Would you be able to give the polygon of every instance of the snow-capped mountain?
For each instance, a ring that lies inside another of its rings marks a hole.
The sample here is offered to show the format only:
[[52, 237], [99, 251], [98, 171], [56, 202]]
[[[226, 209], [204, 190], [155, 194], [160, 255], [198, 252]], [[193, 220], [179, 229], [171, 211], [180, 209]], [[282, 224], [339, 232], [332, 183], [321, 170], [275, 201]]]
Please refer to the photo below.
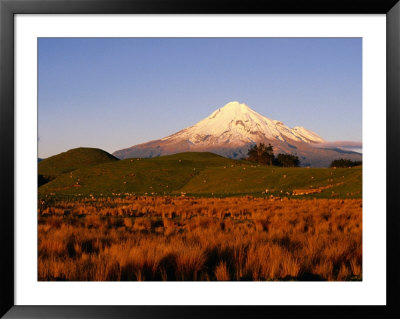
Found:
[[163, 141], [175, 142], [185, 140], [196, 146], [227, 144], [234, 146], [240, 146], [258, 142], [268, 139], [284, 142], [289, 140], [298, 142], [313, 143], [320, 143], [325, 141], [315, 133], [308, 130], [303, 127], [296, 127], [292, 129], [286, 126], [281, 122], [267, 118], [256, 112], [246, 105], [235, 101], [229, 103], [213, 112], [211, 115], [194, 125], [167, 137], [160, 139]]
[[260, 142], [273, 144], [275, 153], [288, 153], [298, 155], [302, 165], [319, 166], [327, 166], [334, 159], [342, 157], [354, 159], [360, 159], [360, 155], [352, 152], [345, 152], [348, 156], [343, 156], [343, 150], [317, 148], [313, 146], [325, 142], [319, 135], [301, 126], [290, 128], [279, 121], [270, 119], [256, 112], [246, 105], [235, 101], [229, 103], [215, 111], [209, 116], [194, 125], [159, 140], [152, 141], [114, 152], [113, 155], [122, 159], [133, 157], [152, 157], [188, 151], [207, 151], [231, 158], [242, 158], [246, 156], [250, 146]]

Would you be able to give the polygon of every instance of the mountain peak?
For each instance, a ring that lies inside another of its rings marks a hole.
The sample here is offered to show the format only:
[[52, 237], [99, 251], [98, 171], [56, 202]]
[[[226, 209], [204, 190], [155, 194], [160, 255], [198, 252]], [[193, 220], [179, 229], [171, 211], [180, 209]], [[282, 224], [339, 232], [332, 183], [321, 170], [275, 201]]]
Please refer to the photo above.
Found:
[[211, 114], [208, 118], [209, 120], [216, 118], [218, 115], [218, 118], [224, 117], [225, 119], [224, 121], [235, 118], [244, 116], [249, 113], [254, 112], [250, 107], [245, 104], [240, 103], [237, 101], [233, 101], [224, 105], [223, 107], [219, 108]]
[[249, 106], [243, 103], [244, 104], [237, 102], [239, 101], [233, 101], [224, 105], [221, 109], [222, 109], [230, 111], [246, 111], [250, 110]]

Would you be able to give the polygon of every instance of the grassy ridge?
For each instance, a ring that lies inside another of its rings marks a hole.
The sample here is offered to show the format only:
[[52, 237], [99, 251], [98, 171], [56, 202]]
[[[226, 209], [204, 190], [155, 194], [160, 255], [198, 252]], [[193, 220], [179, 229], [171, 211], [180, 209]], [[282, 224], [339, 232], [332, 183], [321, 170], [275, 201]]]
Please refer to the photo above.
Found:
[[362, 171], [361, 167], [349, 169], [349, 168], [332, 169], [326, 168], [290, 168], [270, 167], [250, 165], [244, 165], [240, 167], [221, 167], [205, 169], [192, 179], [182, 188], [178, 191], [190, 194], [210, 194], [211, 192], [215, 194], [239, 194], [267, 192], [266, 194], [272, 194], [277, 195], [282, 194], [286, 196], [290, 194], [295, 190], [307, 190], [314, 189], [320, 191], [312, 194], [312, 197], [324, 197], [340, 196], [361, 198], [362, 176]]
[[289, 168], [267, 167], [244, 161], [231, 160], [211, 153], [198, 153], [192, 152], [147, 159], [108, 160], [106, 163], [83, 167], [74, 170], [70, 170], [39, 188], [39, 194], [53, 193], [67, 195], [79, 194], [86, 195], [110, 195], [114, 193], [155, 194], [160, 195], [185, 193], [189, 195], [203, 196], [216, 195], [221, 196], [242, 195], [249, 194], [259, 196], [291, 196], [294, 190], [320, 189], [317, 193], [301, 195], [297, 197], [318, 197], [325, 198], [335, 196], [357, 198], [361, 198], [362, 174], [361, 167], [348, 169], [314, 168]]
[[118, 159], [112, 155], [100, 149], [92, 148], [76, 148], [42, 160], [38, 164], [38, 171], [39, 175], [46, 176], [55, 177], [62, 174], [70, 172], [79, 168], [92, 166], [103, 163], [112, 162], [118, 161]]

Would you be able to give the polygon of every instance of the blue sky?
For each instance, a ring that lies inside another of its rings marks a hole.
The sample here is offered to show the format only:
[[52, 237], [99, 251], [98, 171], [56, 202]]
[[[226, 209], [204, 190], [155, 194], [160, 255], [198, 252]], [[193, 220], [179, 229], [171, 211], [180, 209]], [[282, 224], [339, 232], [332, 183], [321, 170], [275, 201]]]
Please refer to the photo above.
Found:
[[110, 152], [166, 136], [196, 123], [230, 101], [245, 103], [261, 114], [290, 126], [303, 126], [317, 133], [327, 141], [362, 141], [362, 38], [59, 38], [40, 38], [38, 44], [38, 124], [39, 156], [44, 158], [80, 146], [100, 148]]

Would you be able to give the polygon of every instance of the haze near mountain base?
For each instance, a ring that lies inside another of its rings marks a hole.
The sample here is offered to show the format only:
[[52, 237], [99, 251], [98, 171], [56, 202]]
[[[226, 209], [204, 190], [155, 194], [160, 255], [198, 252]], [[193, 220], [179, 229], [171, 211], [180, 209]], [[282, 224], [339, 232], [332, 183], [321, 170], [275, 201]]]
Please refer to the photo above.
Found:
[[340, 158], [355, 160], [361, 160], [361, 154], [336, 148], [330, 149], [315, 147], [325, 142], [319, 135], [301, 126], [291, 128], [276, 120], [272, 120], [258, 113], [245, 104], [234, 101], [227, 104], [196, 124], [163, 138], [134, 146], [114, 152], [113, 155], [121, 159], [137, 157], [148, 158], [190, 151], [201, 152], [212, 152], [233, 159], [245, 158], [250, 147], [257, 143], [272, 144], [275, 154], [282, 153], [292, 154], [299, 157], [301, 166], [326, 167], [334, 160]]

